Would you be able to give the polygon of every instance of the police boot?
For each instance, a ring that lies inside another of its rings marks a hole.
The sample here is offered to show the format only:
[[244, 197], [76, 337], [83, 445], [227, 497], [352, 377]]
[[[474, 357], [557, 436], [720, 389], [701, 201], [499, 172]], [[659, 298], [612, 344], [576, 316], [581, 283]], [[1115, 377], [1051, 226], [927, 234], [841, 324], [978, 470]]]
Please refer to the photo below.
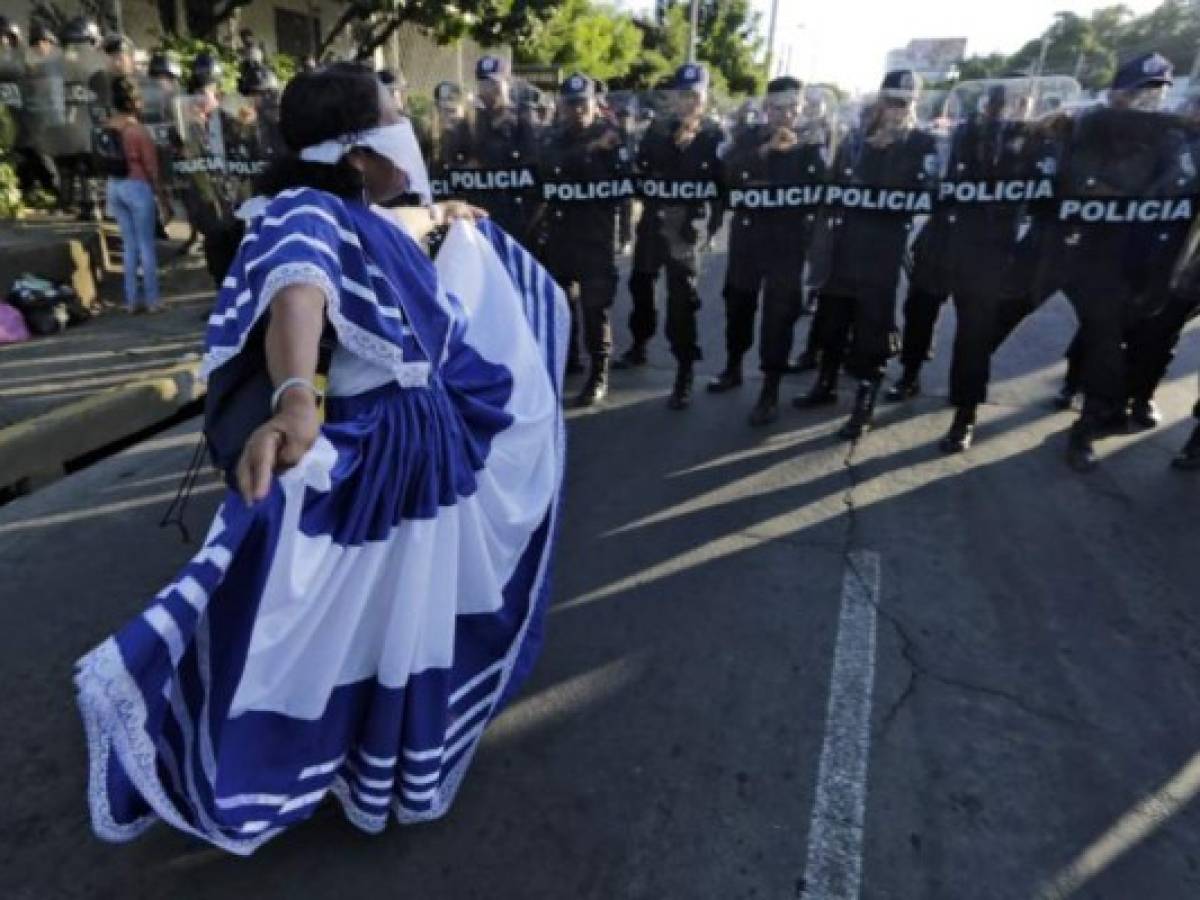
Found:
[[741, 386], [743, 382], [742, 365], [742, 355], [730, 355], [725, 370], [707, 384], [708, 393], [723, 393]]
[[1153, 399], [1134, 399], [1130, 402], [1128, 421], [1139, 430], [1150, 430], [1159, 426], [1162, 420], [1160, 411]]
[[816, 370], [820, 363], [820, 356], [818, 351], [814, 350], [806, 350], [799, 355], [795, 359], [787, 368], [788, 374], [799, 374]]
[[613, 363], [612, 367], [619, 370], [625, 370], [646, 365], [647, 359], [645, 343], [636, 340], [633, 345], [616, 359]]
[[593, 358], [589, 376], [583, 387], [572, 403], [573, 408], [587, 408], [595, 405], [605, 399], [608, 391], [609, 371], [609, 360], [607, 356], [598, 356]]
[[1065, 382], [1060, 390], [1054, 397], [1051, 402], [1054, 408], [1065, 411], [1071, 409], [1074, 405], [1079, 393], [1077, 386], [1069, 382]]
[[949, 430], [939, 443], [940, 450], [947, 454], [951, 454], [963, 452], [971, 446], [976, 422], [976, 407], [971, 405], [957, 407], [953, 421]]
[[1082, 415], [1071, 428], [1068, 436], [1067, 459], [1068, 465], [1077, 472], [1084, 473], [1092, 471], [1099, 465], [1094, 446], [1096, 431], [1094, 421], [1088, 415]]
[[759, 397], [749, 419], [749, 424], [753, 427], [763, 427], [773, 423], [778, 419], [778, 395], [780, 380], [779, 374], [769, 373], [764, 376], [764, 380]]
[[673, 388], [668, 401], [668, 407], [673, 410], [683, 410], [689, 407], [691, 403], [693, 380], [693, 367], [691, 362], [679, 363]]
[[806, 394], [794, 398], [792, 404], [795, 408], [805, 409], [834, 404], [837, 400], [837, 387], [838, 375], [837, 371], [826, 368], [821, 372], [811, 388]]
[[889, 403], [898, 403], [914, 398], [920, 394], [920, 384], [919, 377], [920, 367], [906, 367], [901, 376], [885, 394], [885, 400]]
[[1180, 453], [1172, 462], [1173, 467], [1180, 470], [1193, 471], [1200, 471], [1200, 424], [1198, 424]]
[[864, 380], [859, 382], [854, 408], [848, 421], [839, 431], [839, 436], [846, 440], [855, 441], [871, 428], [881, 382], [877, 380]]

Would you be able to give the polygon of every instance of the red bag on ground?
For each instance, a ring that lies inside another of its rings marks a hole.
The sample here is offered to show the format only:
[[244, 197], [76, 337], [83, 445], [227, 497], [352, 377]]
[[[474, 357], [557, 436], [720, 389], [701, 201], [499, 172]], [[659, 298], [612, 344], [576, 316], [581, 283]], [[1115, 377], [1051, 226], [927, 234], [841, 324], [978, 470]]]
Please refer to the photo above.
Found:
[[0, 302], [0, 344], [17, 343], [29, 340], [31, 336], [21, 313], [13, 306], [4, 302]]

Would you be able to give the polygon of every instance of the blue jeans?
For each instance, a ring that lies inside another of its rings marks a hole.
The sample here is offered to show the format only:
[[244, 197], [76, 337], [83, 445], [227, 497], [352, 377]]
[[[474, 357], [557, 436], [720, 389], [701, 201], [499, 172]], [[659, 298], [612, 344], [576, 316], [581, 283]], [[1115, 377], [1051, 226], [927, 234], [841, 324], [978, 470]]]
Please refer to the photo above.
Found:
[[155, 308], [159, 302], [157, 262], [155, 239], [156, 205], [153, 191], [148, 183], [139, 179], [112, 179], [108, 180], [107, 201], [109, 212], [117, 220], [124, 248], [124, 290], [126, 308], [132, 311], [138, 306], [138, 271], [140, 263], [143, 276], [145, 306]]

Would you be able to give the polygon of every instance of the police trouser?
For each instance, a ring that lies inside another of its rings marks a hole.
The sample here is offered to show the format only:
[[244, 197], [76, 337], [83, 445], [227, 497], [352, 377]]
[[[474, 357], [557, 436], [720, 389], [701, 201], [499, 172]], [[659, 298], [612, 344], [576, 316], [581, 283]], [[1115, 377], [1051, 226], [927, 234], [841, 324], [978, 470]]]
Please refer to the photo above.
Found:
[[886, 365], [896, 343], [894, 291], [889, 289], [866, 289], [853, 296], [834, 294], [821, 294], [820, 302], [826, 309], [827, 318], [822, 339], [822, 373], [836, 374], [844, 362], [847, 373], [862, 381], [878, 381], [882, 379]]
[[95, 205], [95, 193], [92, 179], [93, 173], [92, 161], [89, 154], [72, 154], [55, 158], [60, 180], [59, 205], [62, 209], [77, 208], [81, 211], [87, 211]]
[[1128, 395], [1132, 400], [1151, 400], [1175, 355], [1175, 350], [1181, 335], [1189, 320], [1200, 313], [1200, 307], [1194, 299], [1188, 299], [1173, 293], [1162, 309], [1155, 314], [1135, 322], [1127, 336]]
[[759, 344], [761, 370], [765, 373], [783, 374], [787, 371], [794, 338], [795, 325], [803, 309], [802, 258], [797, 254], [789, 259], [774, 258], [770, 252], [770, 244], [763, 245], [763, 232], [738, 228], [736, 224], [731, 234], [724, 292], [726, 317], [726, 351], [731, 362], [739, 362], [753, 345], [754, 327], [760, 293], [764, 299]]
[[901, 362], [906, 371], [918, 371], [930, 356], [936, 326], [942, 307], [950, 295], [943, 293], [936, 293], [910, 284], [904, 307], [904, 320]]
[[950, 403], [958, 407], [975, 406], [985, 402], [990, 375], [990, 365], [996, 339], [999, 312], [1007, 302], [994, 291], [986, 290], [979, 291], [959, 290], [953, 297], [957, 320], [950, 374]]
[[674, 252], [652, 218], [644, 215], [638, 226], [633, 270], [629, 282], [632, 305], [629, 325], [635, 344], [646, 344], [656, 333], [658, 319], [655, 300], [655, 284], [660, 270], [665, 268], [667, 285], [667, 309], [665, 333], [676, 360], [685, 365], [703, 358], [698, 342], [697, 313], [701, 304], [697, 289], [698, 253], [695, 243], [676, 246]]
[[[587, 271], [574, 270], [569, 267], [551, 266], [551, 273], [557, 283], [567, 292], [571, 301], [573, 332], [578, 330], [577, 322], [582, 324], [583, 347], [593, 360], [610, 357], [612, 346], [611, 309], [615, 299], [618, 277], [615, 269]], [[576, 335], [572, 334], [571, 351], [576, 347]]]
[[1127, 371], [1125, 347], [1126, 334], [1130, 327], [1130, 299], [1127, 291], [1118, 283], [1106, 283], [1098, 272], [1079, 285], [1073, 283], [1070, 298], [1079, 320], [1078, 344], [1080, 381], [1079, 387], [1085, 395], [1084, 416], [1093, 419], [1101, 419], [1123, 410], [1127, 395]]
[[626, 200], [617, 206], [617, 242], [622, 249], [633, 240], [633, 200]]
[[17, 174], [22, 189], [28, 191], [36, 187], [58, 196], [61, 189], [59, 172], [53, 158], [48, 154], [34, 147], [25, 147], [17, 150], [18, 160]]

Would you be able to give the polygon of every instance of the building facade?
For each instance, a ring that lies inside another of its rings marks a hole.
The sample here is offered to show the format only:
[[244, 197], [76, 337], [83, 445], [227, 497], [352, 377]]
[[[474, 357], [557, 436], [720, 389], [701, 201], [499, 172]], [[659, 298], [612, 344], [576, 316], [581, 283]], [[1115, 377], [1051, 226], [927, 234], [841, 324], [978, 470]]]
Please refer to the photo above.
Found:
[[[285, 53], [298, 58], [316, 52], [322, 40], [341, 15], [346, 4], [329, 0], [257, 0], [239, 9], [220, 28], [217, 41], [236, 47], [240, 30], [249, 28], [268, 54]], [[509, 48], [487, 50], [469, 39], [448, 45], [439, 45], [417, 27], [405, 24], [375, 54], [374, 64], [403, 72], [413, 93], [428, 95], [439, 81], [447, 80], [471, 83], [476, 62], [486, 51], [510, 58]], [[187, 33], [187, 14], [182, 0], [108, 0], [111, 14], [119, 17], [123, 31], [141, 51], [149, 51], [160, 45], [165, 31], [163, 17], [169, 15], [182, 35]], [[26, 31], [34, 4], [29, 0], [5, 0], [3, 11]], [[326, 52], [335, 57], [351, 57], [356, 49], [353, 32], [348, 28]], [[69, 17], [84, 12], [79, 0], [53, 0], [53, 6]]]

